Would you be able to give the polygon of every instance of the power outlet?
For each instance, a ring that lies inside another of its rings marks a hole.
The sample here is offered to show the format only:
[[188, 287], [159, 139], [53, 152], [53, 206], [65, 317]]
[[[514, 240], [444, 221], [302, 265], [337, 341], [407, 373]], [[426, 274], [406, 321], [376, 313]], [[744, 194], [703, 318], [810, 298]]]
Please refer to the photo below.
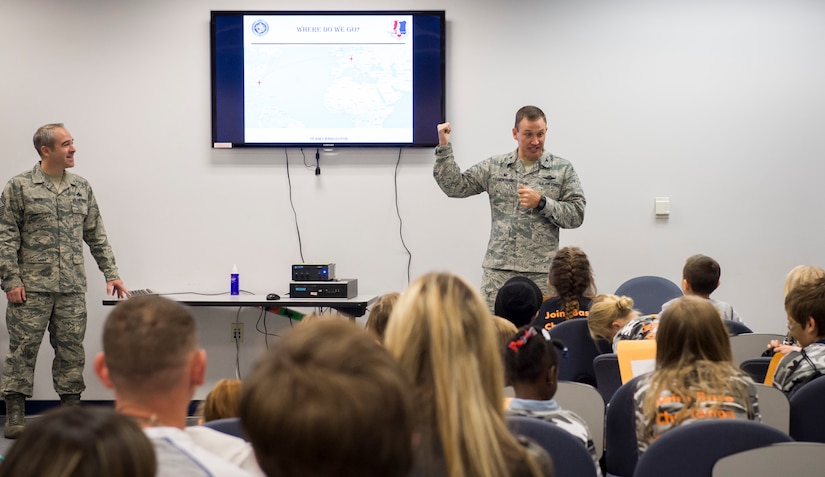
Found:
[[243, 343], [243, 323], [239, 323], [233, 322], [231, 325], [231, 342], [234, 343], [238, 342]]

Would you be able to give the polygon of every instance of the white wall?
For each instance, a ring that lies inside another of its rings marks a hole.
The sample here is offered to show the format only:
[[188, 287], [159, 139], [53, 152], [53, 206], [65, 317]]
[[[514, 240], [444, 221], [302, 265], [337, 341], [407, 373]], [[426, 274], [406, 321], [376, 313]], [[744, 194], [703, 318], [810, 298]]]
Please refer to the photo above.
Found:
[[[515, 147], [510, 131], [515, 110], [526, 103], [540, 105], [550, 117], [549, 150], [574, 162], [589, 200], [583, 227], [562, 233], [562, 245], [580, 245], [591, 258], [600, 291], [611, 292], [625, 279], [642, 274], [662, 275], [678, 282], [684, 257], [699, 252], [713, 256], [723, 265], [722, 285], [713, 296], [732, 303], [755, 331], [781, 332], [785, 324], [780, 294], [785, 273], [797, 264], [823, 264], [823, 207], [817, 191], [825, 174], [825, 144], [820, 135], [825, 123], [825, 3], [807, 0], [625, 0], [561, 1], [426, 0], [417, 2], [353, 0], [346, 9], [446, 9], [448, 21], [448, 118], [454, 125], [453, 143], [462, 167]], [[287, 291], [291, 264], [301, 261], [288, 191], [284, 150], [211, 150], [210, 145], [209, 17], [212, 9], [342, 9], [335, 1], [217, 1], [6, 0], [0, 10], [0, 92], [4, 159], [0, 164], [2, 182], [36, 162], [30, 137], [43, 122], [64, 121], [78, 145], [76, 172], [93, 183], [126, 286], [164, 291], [223, 292], [233, 263], [240, 268], [242, 288], [258, 293]], [[358, 278], [361, 293], [378, 294], [406, 287], [406, 256], [399, 237], [394, 201], [394, 169], [398, 150], [341, 150], [321, 158], [322, 176], [302, 165], [299, 150], [289, 150], [290, 173], [305, 262], [336, 262], [339, 276]], [[403, 150], [398, 175], [398, 200], [406, 244], [412, 253], [412, 277], [437, 269], [453, 270], [477, 284], [490, 225], [486, 195], [457, 201], [443, 196], [431, 177], [431, 150]], [[235, 354], [228, 336], [235, 309], [195, 310], [209, 357], [209, 384], [233, 374]], [[89, 360], [99, 351], [100, 327], [109, 310], [101, 305], [105, 282], [87, 254], [90, 283], [87, 352]], [[255, 334], [256, 310], [240, 310], [246, 333], [239, 358], [244, 374], [264, 348], [264, 336]], [[50, 377], [51, 349], [43, 346], [36, 377], [35, 399], [55, 399]], [[657, 195], [672, 198], [671, 219], [655, 220], [652, 206]], [[87, 365], [87, 399], [110, 399]], [[268, 317], [269, 331], [285, 326], [282, 319]], [[7, 349], [7, 332], [0, 332], [0, 348]]]

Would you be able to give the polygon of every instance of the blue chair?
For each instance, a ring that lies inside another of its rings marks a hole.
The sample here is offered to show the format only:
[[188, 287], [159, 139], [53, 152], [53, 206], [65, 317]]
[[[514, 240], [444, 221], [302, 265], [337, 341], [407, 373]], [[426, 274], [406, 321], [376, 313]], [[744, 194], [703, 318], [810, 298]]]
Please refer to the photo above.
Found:
[[537, 418], [520, 416], [510, 416], [506, 418], [508, 428], [513, 434], [524, 436], [531, 439], [547, 451], [553, 461], [556, 477], [596, 477], [597, 475], [594, 461], [587, 449], [576, 437], [556, 425]]
[[239, 418], [235, 417], [219, 419], [205, 422], [203, 426], [211, 428], [220, 432], [247, 440], [248, 440], [243, 429]]
[[559, 374], [558, 379], [564, 381], [571, 381], [584, 383], [596, 387], [596, 378], [592, 360], [600, 353], [589, 333], [586, 318], [576, 318], [561, 323], [553, 327], [548, 331], [552, 338], [562, 341], [567, 349], [567, 357], [561, 357], [559, 364]]
[[611, 353], [613, 352], [612, 342], [609, 342], [604, 339], [599, 338], [595, 343], [598, 350], [600, 354]]
[[739, 365], [740, 369], [748, 374], [756, 383], [763, 383], [767, 374], [767, 371], [771, 361], [772, 357], [754, 357], [743, 360]]
[[635, 406], [633, 395], [636, 389], [636, 384], [641, 376], [637, 376], [621, 386], [611, 398], [606, 411], [605, 430], [605, 460], [607, 475], [618, 477], [632, 477], [638, 458], [638, 447], [636, 435]]
[[612, 397], [622, 384], [617, 354], [612, 352], [598, 355], [594, 359], [593, 364], [596, 377], [597, 388], [603, 399], [606, 406]]
[[632, 477], [692, 476], [690, 477], [712, 476], [713, 467], [719, 459], [740, 452], [783, 442], [793, 442], [790, 436], [770, 426], [759, 422], [740, 419], [708, 419], [679, 426], [669, 430], [653, 442], [641, 456]]
[[[743, 323], [730, 320], [723, 320], [723, 321], [727, 328], [730, 335], [734, 336], [745, 333], [754, 333], [751, 329]], [[764, 345], [767, 346], [767, 341]]]
[[616, 289], [615, 294], [621, 296], [628, 296], [634, 300], [634, 308], [646, 315], [651, 314], [658, 314], [661, 310], [663, 304], [669, 300], [683, 296], [683, 292], [679, 286], [668, 279], [656, 276], [640, 276], [628, 280], [622, 284]]
[[633, 477], [687, 476], [694, 477], [711, 477], [714, 465], [721, 458], [744, 451], [779, 443], [793, 441], [790, 436], [770, 426], [755, 421], [724, 419], [709, 419], [687, 423], [669, 430], [656, 439], [639, 459]]
[[825, 443], [825, 377], [818, 377], [804, 385], [790, 397], [790, 414], [789, 433], [796, 441], [815, 442]]

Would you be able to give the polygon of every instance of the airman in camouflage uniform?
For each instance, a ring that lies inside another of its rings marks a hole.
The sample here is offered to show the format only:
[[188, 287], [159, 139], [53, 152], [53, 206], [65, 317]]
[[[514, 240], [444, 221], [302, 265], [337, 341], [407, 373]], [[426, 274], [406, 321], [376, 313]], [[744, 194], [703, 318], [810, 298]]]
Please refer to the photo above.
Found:
[[434, 177], [442, 190], [450, 197], [467, 197], [487, 191], [489, 197], [492, 219], [491, 233], [486, 254], [482, 265], [484, 270], [481, 291], [492, 311], [497, 290], [512, 276], [525, 276], [535, 281], [546, 297], [548, 294], [548, 273], [553, 256], [558, 249], [559, 228], [577, 228], [583, 223], [586, 200], [578, 177], [570, 162], [543, 150], [547, 128], [545, 114], [536, 106], [524, 106], [517, 112], [513, 136], [518, 142], [517, 151], [493, 156], [469, 168], [462, 173], [454, 158], [450, 141], [451, 125], [447, 123], [438, 125], [439, 145], [435, 151]]
[[53, 383], [63, 405], [79, 405], [81, 392], [85, 389], [83, 374], [85, 355], [83, 344], [86, 327], [86, 282], [82, 242], [87, 243], [107, 282], [107, 292], [121, 297], [129, 295], [121, 281], [92, 189], [85, 179], [65, 171], [74, 165], [74, 140], [62, 124], [49, 124], [38, 129], [34, 136], [34, 144], [41, 160], [32, 169], [13, 178], [7, 183], [0, 198], [0, 282], [8, 300], [6, 319], [9, 335], [9, 351], [6, 357], [1, 385], [7, 408], [5, 437], [16, 438], [25, 427], [24, 399], [32, 396], [35, 363], [44, 332], [48, 327], [50, 344], [56, 352], [52, 367]]

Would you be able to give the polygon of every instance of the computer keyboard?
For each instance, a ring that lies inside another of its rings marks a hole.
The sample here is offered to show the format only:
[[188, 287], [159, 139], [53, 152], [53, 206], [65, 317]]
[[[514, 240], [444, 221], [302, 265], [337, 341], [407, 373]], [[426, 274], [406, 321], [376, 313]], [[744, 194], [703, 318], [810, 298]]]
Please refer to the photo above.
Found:
[[135, 290], [130, 290], [129, 292], [132, 297], [136, 296], [147, 295], [157, 294], [150, 289], [137, 289]]

